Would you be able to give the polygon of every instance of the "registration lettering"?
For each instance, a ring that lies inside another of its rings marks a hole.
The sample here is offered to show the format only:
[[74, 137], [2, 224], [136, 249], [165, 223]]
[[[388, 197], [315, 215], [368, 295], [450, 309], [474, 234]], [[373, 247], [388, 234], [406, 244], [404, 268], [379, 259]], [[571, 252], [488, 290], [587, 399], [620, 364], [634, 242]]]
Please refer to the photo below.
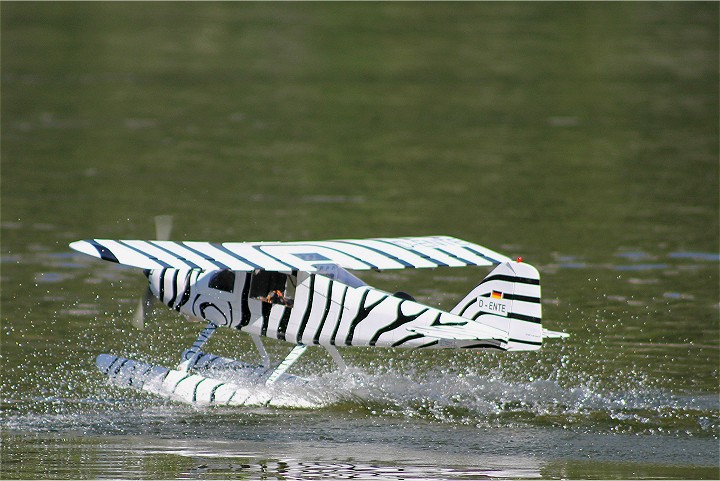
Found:
[[500, 316], [507, 317], [509, 310], [508, 301], [500, 299], [486, 298], [480, 297], [477, 299], [479, 308], [482, 312], [484, 312]]

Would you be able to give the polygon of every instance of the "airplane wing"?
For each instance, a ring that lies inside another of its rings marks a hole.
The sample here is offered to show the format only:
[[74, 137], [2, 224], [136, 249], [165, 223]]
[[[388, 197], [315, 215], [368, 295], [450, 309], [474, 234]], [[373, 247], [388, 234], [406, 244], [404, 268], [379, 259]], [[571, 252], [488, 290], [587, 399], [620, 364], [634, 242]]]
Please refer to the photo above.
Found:
[[318, 266], [333, 264], [349, 270], [384, 270], [414, 268], [432, 268], [446, 266], [485, 266], [510, 261], [508, 257], [482, 246], [449, 236], [426, 236], [417, 237], [358, 239], [292, 242], [228, 242], [224, 243], [94, 239], [72, 242], [70, 247], [82, 253], [116, 263], [146, 269], [156, 269], [169, 268], [182, 269], [252, 271], [257, 269], [281, 272], [303, 271], [316, 273]]

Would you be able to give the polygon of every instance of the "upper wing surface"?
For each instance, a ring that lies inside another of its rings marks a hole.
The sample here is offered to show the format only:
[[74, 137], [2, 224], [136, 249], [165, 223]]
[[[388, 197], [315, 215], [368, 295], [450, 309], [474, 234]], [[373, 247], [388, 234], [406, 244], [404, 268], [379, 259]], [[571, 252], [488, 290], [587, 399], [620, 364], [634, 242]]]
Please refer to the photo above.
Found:
[[387, 238], [289, 242], [228, 242], [224, 243], [94, 239], [74, 242], [69, 246], [78, 251], [95, 257], [125, 265], [148, 269], [174, 268], [185, 269], [251, 271], [258, 269], [282, 272], [300, 271], [313, 272], [318, 270], [317, 265], [335, 264], [349, 270], [384, 270], [414, 268], [430, 268], [446, 266], [484, 266], [509, 261], [507, 257], [479, 245], [449, 236], [428, 236], [422, 237]]

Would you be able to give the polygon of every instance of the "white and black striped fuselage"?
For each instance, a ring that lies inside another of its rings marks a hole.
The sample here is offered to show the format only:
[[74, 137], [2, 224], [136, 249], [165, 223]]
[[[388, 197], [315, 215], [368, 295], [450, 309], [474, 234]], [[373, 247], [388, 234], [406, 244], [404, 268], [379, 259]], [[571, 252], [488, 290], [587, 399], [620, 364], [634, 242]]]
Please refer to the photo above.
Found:
[[[293, 271], [286, 273], [263, 271], [248, 272], [187, 270], [183, 269], [158, 269], [147, 271], [151, 290], [166, 305], [195, 320], [203, 320], [251, 334], [283, 340], [294, 344], [332, 346], [368, 346], [414, 348], [535, 349], [540, 347], [541, 335], [538, 343], [531, 342], [524, 346], [516, 346], [510, 337], [482, 340], [441, 339], [424, 335], [413, 329], [431, 326], [458, 326], [468, 324], [467, 318], [418, 303], [371, 287], [337, 266], [331, 266], [336, 269], [322, 274]], [[537, 303], [539, 315], [539, 286]], [[485, 317], [497, 317], [486, 313]], [[541, 323], [538, 314], [537, 327]], [[507, 320], [498, 318], [499, 323]], [[528, 323], [535, 324], [531, 318]]]

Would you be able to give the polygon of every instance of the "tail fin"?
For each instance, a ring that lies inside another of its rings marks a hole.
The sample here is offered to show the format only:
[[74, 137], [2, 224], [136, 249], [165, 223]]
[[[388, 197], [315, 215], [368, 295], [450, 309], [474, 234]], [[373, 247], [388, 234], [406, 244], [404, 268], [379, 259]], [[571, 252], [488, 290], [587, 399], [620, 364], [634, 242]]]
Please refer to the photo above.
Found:
[[508, 333], [507, 350], [538, 350], [541, 346], [544, 335], [541, 321], [542, 317], [540, 282], [538, 270], [529, 264], [510, 261], [499, 265], [450, 312], [452, 313], [504, 331]]

